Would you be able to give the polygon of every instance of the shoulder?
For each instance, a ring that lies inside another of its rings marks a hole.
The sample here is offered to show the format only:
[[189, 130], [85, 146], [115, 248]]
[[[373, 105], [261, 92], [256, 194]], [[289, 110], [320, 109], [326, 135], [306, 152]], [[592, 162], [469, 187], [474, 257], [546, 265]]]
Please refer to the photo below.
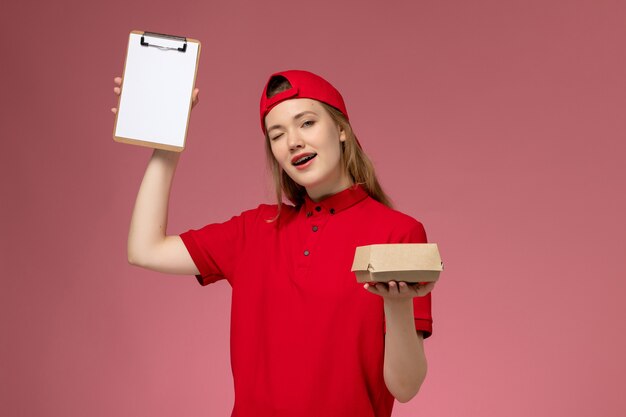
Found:
[[367, 202], [366, 209], [370, 211], [372, 215], [377, 215], [376, 219], [395, 225], [400, 228], [409, 228], [422, 226], [422, 223], [417, 219], [405, 213], [385, 205], [377, 201], [370, 197], [368, 197]]
[[[247, 222], [261, 223], [268, 224], [277, 223], [275, 219], [283, 221], [291, 218], [297, 214], [297, 209], [293, 206], [284, 203], [279, 206], [276, 204], [269, 204], [261, 203], [256, 207], [243, 211], [239, 216]], [[277, 218], [280, 213], [280, 216]]]
[[370, 211], [369, 215], [376, 219], [377, 224], [384, 226], [391, 234], [393, 239], [402, 241], [409, 240], [426, 241], [426, 236], [425, 229], [421, 221], [412, 216], [398, 210], [389, 207], [369, 197], [367, 201], [366, 209]]

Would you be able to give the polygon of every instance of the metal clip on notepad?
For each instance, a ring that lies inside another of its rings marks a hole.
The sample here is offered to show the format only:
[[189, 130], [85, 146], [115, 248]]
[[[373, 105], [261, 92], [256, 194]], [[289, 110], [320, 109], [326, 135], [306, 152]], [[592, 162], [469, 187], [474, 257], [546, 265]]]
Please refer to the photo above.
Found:
[[[144, 35], [141, 36], [141, 45], [148, 47], [152, 46], [162, 50], [176, 50], [182, 52], [186, 52], [187, 46], [187, 41], [186, 37], [182, 37], [152, 32], [144, 32]], [[180, 47], [176, 47], [160, 45], [154, 43], [151, 39], [151, 43], [146, 42], [145, 37], [150, 37], [164, 39], [171, 41], [183, 42], [183, 45]]]

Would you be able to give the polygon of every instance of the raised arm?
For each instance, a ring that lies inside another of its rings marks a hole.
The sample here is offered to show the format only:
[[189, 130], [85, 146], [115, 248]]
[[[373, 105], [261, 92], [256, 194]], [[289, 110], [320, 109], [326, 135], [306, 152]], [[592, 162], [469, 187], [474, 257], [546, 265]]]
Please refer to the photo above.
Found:
[[[178, 235], [166, 235], [167, 229], [168, 209], [170, 192], [175, 172], [180, 156], [177, 152], [155, 149], [149, 162], [137, 195], [130, 226], [127, 249], [129, 262], [134, 265], [165, 273], [195, 275], [199, 272], [181, 239]], [[199, 91], [196, 87], [193, 93], [192, 109], [197, 103]], [[121, 86], [121, 78], [117, 77], [113, 80], [117, 85]], [[121, 92], [119, 87], [114, 87], [114, 91], [118, 96]], [[117, 109], [112, 107], [112, 112], [116, 113]]]
[[136, 199], [131, 221], [128, 239], [128, 259], [131, 264], [145, 268], [166, 273], [195, 275], [199, 273], [185, 246], [178, 235], [166, 235], [167, 227], [169, 196], [173, 179], [180, 155], [179, 153], [155, 149], [149, 162]]

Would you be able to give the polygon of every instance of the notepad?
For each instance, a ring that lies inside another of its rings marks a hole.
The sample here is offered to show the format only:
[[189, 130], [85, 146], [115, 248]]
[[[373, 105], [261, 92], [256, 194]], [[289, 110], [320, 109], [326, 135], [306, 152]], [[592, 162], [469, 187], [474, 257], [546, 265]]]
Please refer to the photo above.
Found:
[[199, 41], [183, 37], [135, 30], [130, 33], [113, 136], [115, 141], [154, 148], [180, 152], [184, 149], [190, 117], [193, 91], [195, 84], [201, 46]]

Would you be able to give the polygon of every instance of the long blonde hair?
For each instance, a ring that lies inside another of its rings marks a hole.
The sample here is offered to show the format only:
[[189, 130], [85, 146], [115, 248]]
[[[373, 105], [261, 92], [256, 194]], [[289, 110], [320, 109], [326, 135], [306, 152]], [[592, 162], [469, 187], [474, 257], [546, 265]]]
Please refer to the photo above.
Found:
[[[341, 144], [341, 165], [350, 176], [353, 183], [362, 185], [370, 197], [391, 208], [393, 207], [391, 200], [383, 190], [379, 183], [372, 163], [360, 146], [349, 122], [343, 113], [326, 103], [319, 102], [324, 108], [339, 128], [344, 130], [346, 139]], [[266, 132], [265, 137], [267, 163], [272, 175], [278, 206], [277, 216], [272, 221], [278, 219], [280, 215], [281, 205], [284, 196], [298, 208], [305, 202], [306, 189], [290, 178], [277, 162], [272, 152], [269, 136]], [[291, 87], [288, 81], [286, 79], [270, 90], [268, 90], [268, 97], [272, 96]]]

